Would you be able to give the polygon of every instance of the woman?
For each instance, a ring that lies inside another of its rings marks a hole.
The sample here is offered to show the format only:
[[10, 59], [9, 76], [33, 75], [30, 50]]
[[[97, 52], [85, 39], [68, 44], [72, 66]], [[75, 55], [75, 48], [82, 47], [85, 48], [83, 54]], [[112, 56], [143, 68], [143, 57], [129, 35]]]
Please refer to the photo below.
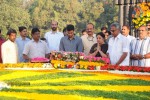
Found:
[[89, 56], [102, 57], [107, 57], [106, 53], [108, 49], [108, 44], [105, 44], [105, 35], [101, 32], [96, 35], [97, 39], [97, 43], [96, 43], [92, 46], [90, 51]]

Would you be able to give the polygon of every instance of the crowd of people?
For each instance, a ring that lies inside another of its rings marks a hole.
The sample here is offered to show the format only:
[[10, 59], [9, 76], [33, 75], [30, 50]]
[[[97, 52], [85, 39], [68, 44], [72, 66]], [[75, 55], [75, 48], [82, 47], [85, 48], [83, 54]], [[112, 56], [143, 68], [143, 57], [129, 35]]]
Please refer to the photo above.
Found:
[[81, 36], [77, 36], [75, 33], [75, 29], [74, 25], [70, 24], [65, 27], [63, 31], [64, 32], [59, 32], [58, 29], [58, 22], [53, 20], [51, 23], [51, 31], [48, 32], [44, 34], [44, 38], [40, 38], [40, 32], [39, 28], [33, 28], [31, 32], [32, 39], [28, 38], [27, 35], [27, 28], [23, 26], [19, 27], [19, 31], [20, 35], [21, 36], [17, 37], [17, 32], [13, 29], [9, 29], [7, 33], [8, 39], [8, 40], [3, 39], [0, 35], [0, 62], [3, 63], [11, 63], [28, 62], [33, 58], [40, 57], [44, 57], [49, 58], [51, 52], [55, 51], [76, 52], [84, 52], [84, 54], [88, 56], [101, 57], [107, 57], [109, 58], [112, 65], [131, 66], [137, 66], [150, 67], [150, 20], [149, 23], [148, 21], [146, 26], [140, 26], [137, 33], [139, 37], [136, 37], [129, 35], [130, 31], [130, 27], [127, 25], [123, 25], [122, 27], [117, 23], [112, 23], [110, 26], [110, 31], [109, 31], [106, 26], [101, 28], [101, 32], [97, 33], [95, 33], [95, 29], [94, 24], [90, 23], [87, 24], [85, 29], [82, 31]]

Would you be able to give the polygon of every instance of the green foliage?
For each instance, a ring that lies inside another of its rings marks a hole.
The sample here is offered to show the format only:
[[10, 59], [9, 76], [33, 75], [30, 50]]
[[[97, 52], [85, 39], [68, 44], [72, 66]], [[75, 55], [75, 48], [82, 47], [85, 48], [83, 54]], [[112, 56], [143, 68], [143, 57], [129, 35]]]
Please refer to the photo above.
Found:
[[81, 85], [79, 86], [84, 85], [82, 86], [86, 85], [99, 86], [116, 85], [131, 85], [135, 86], [133, 85], [139, 86], [143, 86], [141, 85], [148, 86], [150, 85], [150, 81], [148, 81], [137, 79], [121, 79], [119, 80], [97, 80], [83, 81], [78, 81], [64, 82], [52, 83], [48, 83], [36, 84], [39, 86], [43, 85], [54, 86], [70, 86]]
[[19, 0], [1, 0], [0, 7], [0, 29], [2, 29], [2, 33], [5, 34], [6, 34], [7, 29], [12, 28], [16, 29], [17, 30], [18, 30], [18, 26], [23, 26], [21, 25], [28, 27], [31, 25], [30, 16], [27, 10], [26, 10], [22, 8], [21, 8], [20, 4], [23, 3]]
[[76, 32], [80, 33], [83, 29], [85, 29], [87, 23], [90, 22], [94, 24], [96, 29], [96, 32], [99, 32], [101, 27], [105, 25], [105, 26], [109, 26], [113, 21], [117, 20], [117, 14], [118, 10], [112, 5], [112, 0], [102, 0], [0, 0], [0, 29], [2, 29], [2, 33], [5, 34], [8, 28], [14, 28], [18, 31], [18, 26], [26, 26], [30, 31], [32, 27], [39, 27], [41, 30], [42, 35], [44, 35], [44, 33], [50, 29], [50, 24], [51, 20], [57, 20], [59, 23], [59, 30], [62, 31], [62, 30], [67, 24], [71, 24], [75, 25]]

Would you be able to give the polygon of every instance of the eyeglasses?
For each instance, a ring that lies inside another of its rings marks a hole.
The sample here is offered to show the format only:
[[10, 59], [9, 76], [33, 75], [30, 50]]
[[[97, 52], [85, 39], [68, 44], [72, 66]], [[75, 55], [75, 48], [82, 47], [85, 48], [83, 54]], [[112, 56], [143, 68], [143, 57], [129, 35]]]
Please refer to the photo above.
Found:
[[110, 30], [111, 32], [115, 32], [117, 30]]

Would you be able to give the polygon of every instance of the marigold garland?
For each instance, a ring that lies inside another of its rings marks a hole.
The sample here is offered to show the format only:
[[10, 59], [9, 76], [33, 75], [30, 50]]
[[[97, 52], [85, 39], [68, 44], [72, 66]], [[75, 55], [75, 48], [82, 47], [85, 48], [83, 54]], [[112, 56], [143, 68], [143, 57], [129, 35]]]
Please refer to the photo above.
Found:
[[146, 22], [149, 21], [150, 21], [150, 2], [148, 3], [143, 2], [143, 3], [138, 4], [136, 8], [135, 6], [132, 16], [132, 19], [133, 17], [132, 21], [135, 26], [136, 30], [137, 29], [141, 26], [144, 25], [146, 25]]

